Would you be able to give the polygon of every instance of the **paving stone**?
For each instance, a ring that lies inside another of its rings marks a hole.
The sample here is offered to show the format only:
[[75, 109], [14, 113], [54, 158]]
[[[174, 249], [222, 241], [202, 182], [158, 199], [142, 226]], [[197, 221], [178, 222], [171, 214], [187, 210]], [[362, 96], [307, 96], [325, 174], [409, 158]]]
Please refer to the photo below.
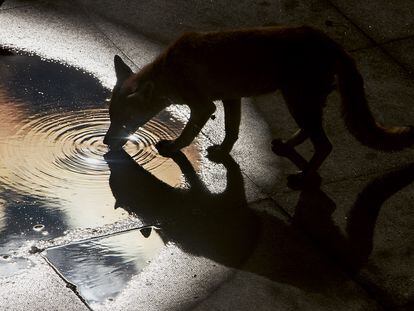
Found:
[[18, 7], [35, 5], [40, 2], [42, 1], [40, 0], [39, 1], [33, 0], [8, 0], [4, 1], [0, 1], [0, 10], [6, 10], [13, 9]]
[[19, 274], [4, 278], [0, 278], [0, 298], [1, 304], [0, 308], [3, 310], [13, 310], [17, 311], [26, 310], [36, 310], [40, 311], [47, 310], [68, 310], [79, 311], [88, 309], [74, 293], [73, 291], [66, 287], [66, 284], [42, 259], [38, 258], [35, 264], [32, 268], [24, 270]]
[[92, 10], [119, 23], [126, 25], [138, 32], [160, 40], [169, 42], [185, 31], [202, 30], [216, 30], [226, 28], [234, 28], [282, 24], [308, 24], [323, 29], [350, 49], [369, 46], [369, 42], [325, 0], [316, 0], [294, 1], [289, 0], [279, 1], [272, 0], [266, 1], [228, 1], [224, 2], [216, 1], [191, 1], [177, 0], [165, 2], [159, 1], [149, 3], [126, 0], [115, 2], [111, 1], [81, 0], [81, 2]]
[[136, 31], [127, 27], [111, 22], [107, 19], [102, 17], [90, 8], [86, 8], [85, 11], [88, 16], [100, 31], [126, 56], [126, 61], [130, 61], [130, 63], [134, 72], [138, 70], [151, 61], [162, 51], [163, 47], [159, 43], [151, 41]]
[[44, 3], [29, 7], [22, 7], [11, 10], [0, 11], [0, 45], [34, 53], [40, 56], [80, 68], [94, 74], [106, 86], [112, 87], [115, 82], [113, 72], [109, 70], [113, 65], [113, 56], [120, 52], [104, 35], [97, 30], [94, 24], [89, 21], [81, 11], [73, 10], [73, 5], [64, 5], [53, 3]]
[[333, 3], [349, 18], [378, 43], [382, 43], [394, 39], [402, 38], [414, 35], [414, 22], [412, 17], [414, 14], [414, 3], [411, 1], [400, 0], [386, 1], [380, 1], [370, 0], [366, 1], [350, 0], [329, 0]]
[[385, 44], [382, 46], [394, 57], [413, 75], [414, 73], [414, 37], [403, 40], [400, 40]]

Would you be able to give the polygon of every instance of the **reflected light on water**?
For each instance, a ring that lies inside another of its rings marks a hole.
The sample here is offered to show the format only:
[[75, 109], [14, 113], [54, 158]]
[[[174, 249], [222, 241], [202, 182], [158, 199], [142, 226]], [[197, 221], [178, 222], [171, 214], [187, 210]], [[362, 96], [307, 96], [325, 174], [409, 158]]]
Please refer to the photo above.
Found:
[[[0, 174], [0, 182], [9, 189], [40, 197], [58, 200], [60, 204], [64, 204], [64, 209], [75, 215], [69, 218], [74, 226], [85, 226], [90, 220], [91, 214], [97, 213], [114, 218], [102, 219], [102, 223], [116, 220], [120, 217], [119, 212], [112, 212], [115, 201], [108, 186], [109, 170], [103, 156], [108, 150], [107, 146], [102, 142], [109, 125], [108, 113], [106, 109], [88, 109], [86, 110], [57, 113], [44, 113], [30, 116], [26, 119], [11, 119], [1, 126], [2, 130], [0, 134], [0, 159], [1, 163]], [[169, 184], [176, 186], [182, 183], [181, 172], [172, 160], [159, 156], [154, 145], [161, 139], [172, 139], [177, 135], [175, 131], [158, 120], [152, 120], [129, 137], [131, 138], [124, 147], [134, 160]], [[17, 108], [2, 103], [4, 108], [11, 110]], [[3, 131], [3, 127], [16, 130], [12, 131]]]
[[136, 135], [129, 135], [128, 138], [128, 140], [134, 142], [135, 143], [139, 143], [139, 141], [136, 137]]
[[69, 282], [76, 285], [79, 292], [92, 307], [98, 307], [109, 299], [112, 300], [126, 287], [133, 276], [139, 274], [158, 254], [165, 245], [161, 237], [155, 229], [152, 229], [149, 235], [144, 237], [140, 230], [135, 230], [109, 237], [80, 242], [48, 249], [45, 255], [49, 260]]
[[5, 225], [5, 202], [4, 200], [0, 198], [0, 229], [4, 227]]
[[92, 158], [86, 158], [83, 160], [92, 166], [98, 166], [103, 164], [103, 161], [101, 160], [96, 159]]
[[[32, 227], [38, 223], [44, 224], [48, 232], [58, 224], [63, 229], [93, 227], [110, 223], [128, 216], [122, 209], [114, 210], [115, 201], [109, 186], [109, 167], [102, 156], [109, 151], [103, 140], [110, 123], [107, 109], [101, 108], [103, 99], [107, 96], [105, 89], [89, 76], [76, 70], [54, 63], [49, 63], [33, 56], [11, 56], [0, 59], [0, 74], [3, 79], [0, 83], [0, 232], [7, 237], [6, 228], [34, 233]], [[160, 139], [174, 139], [183, 127], [183, 122], [176, 119], [168, 112], [164, 112], [133, 133], [124, 148], [133, 159], [161, 180], [173, 186], [181, 186], [184, 181], [179, 167], [170, 159], [161, 157], [154, 146]], [[199, 159], [198, 146], [190, 146], [186, 152], [190, 159]], [[18, 217], [23, 217], [20, 221], [17, 229], [12, 223]], [[36, 223], [31, 223], [32, 216]]]

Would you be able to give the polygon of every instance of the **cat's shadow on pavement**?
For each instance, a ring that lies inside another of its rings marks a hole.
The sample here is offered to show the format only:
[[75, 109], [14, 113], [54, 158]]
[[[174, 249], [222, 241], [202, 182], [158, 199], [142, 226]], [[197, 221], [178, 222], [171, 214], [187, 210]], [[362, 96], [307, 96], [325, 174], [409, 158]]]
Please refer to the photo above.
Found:
[[[260, 209], [251, 208], [246, 200], [243, 177], [239, 166], [229, 154], [214, 161], [223, 164], [227, 174], [227, 185], [222, 193], [211, 193], [201, 180], [184, 154], [180, 152], [173, 155], [173, 159], [180, 168], [189, 186], [185, 189], [170, 187], [135, 162], [124, 150], [110, 152], [104, 156], [110, 168], [110, 187], [117, 202], [116, 206], [121, 207], [140, 218], [147, 225], [158, 225], [161, 229], [159, 233], [165, 242], [173, 242], [184, 251], [193, 255], [206, 257], [226, 266], [246, 271], [282, 283], [287, 283], [311, 292], [317, 292], [340, 285], [345, 276], [341, 274], [327, 273], [338, 263], [350, 272], [355, 273], [362, 267], [372, 250], [374, 228], [382, 203], [393, 194], [414, 181], [414, 163], [375, 179], [360, 193], [351, 209], [346, 235], [342, 234], [332, 219], [332, 214], [336, 207], [335, 203], [317, 186], [303, 189], [300, 194], [293, 218], [289, 221]], [[309, 241], [309, 235], [320, 245], [323, 251], [327, 251], [330, 258], [326, 259]]]

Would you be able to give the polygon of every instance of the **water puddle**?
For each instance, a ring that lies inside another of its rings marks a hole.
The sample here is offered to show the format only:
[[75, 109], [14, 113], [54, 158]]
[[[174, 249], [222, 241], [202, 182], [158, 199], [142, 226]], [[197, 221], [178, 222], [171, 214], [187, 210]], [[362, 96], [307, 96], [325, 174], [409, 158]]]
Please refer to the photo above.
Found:
[[76, 286], [77, 290], [89, 305], [93, 306], [114, 300], [119, 293], [126, 287], [133, 276], [139, 274], [154, 259], [164, 246], [163, 241], [155, 228], [148, 227], [140, 230], [135, 230], [108, 237], [91, 240], [48, 249], [45, 253], [45, 257], [68, 282]]
[[[121, 209], [114, 209], [115, 201], [108, 182], [110, 173], [108, 166], [103, 156], [108, 151], [103, 142], [103, 138], [109, 125], [109, 117], [104, 101], [111, 94], [95, 78], [74, 68], [43, 60], [39, 57], [26, 55], [8, 55], [3, 52], [0, 59], [0, 253], [6, 253], [21, 246], [27, 240], [51, 239], [62, 235], [68, 230], [79, 228], [91, 228], [108, 224], [127, 218], [129, 214]], [[160, 179], [172, 186], [178, 186], [184, 183], [180, 168], [171, 160], [159, 156], [154, 146], [160, 139], [170, 139], [176, 137], [184, 124], [168, 112], [163, 112], [134, 134], [124, 148], [134, 160]], [[200, 154], [196, 146], [187, 149], [188, 158], [197, 159]]]
[[[103, 144], [102, 140], [109, 126], [108, 113], [106, 109], [86, 109], [86, 110], [55, 113], [44, 113], [32, 116], [21, 123], [21, 127], [13, 133], [4, 138], [1, 156], [3, 170], [0, 173], [0, 180], [7, 188], [41, 197], [53, 197], [60, 198], [74, 195], [79, 189], [73, 188], [74, 185], [88, 189], [100, 189], [106, 184], [109, 173], [106, 161], [104, 160], [103, 155], [108, 152], [107, 146]], [[124, 148], [137, 163], [152, 171], [161, 167], [169, 160], [159, 156], [154, 146], [160, 139], [171, 139], [176, 136], [176, 132], [165, 125], [159, 120], [153, 120], [134, 134]]]

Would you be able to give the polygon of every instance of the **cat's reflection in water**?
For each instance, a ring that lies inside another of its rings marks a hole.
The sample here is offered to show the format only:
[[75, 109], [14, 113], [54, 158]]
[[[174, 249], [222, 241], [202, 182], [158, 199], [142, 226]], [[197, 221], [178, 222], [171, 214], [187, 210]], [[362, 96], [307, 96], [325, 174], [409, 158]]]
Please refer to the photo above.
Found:
[[256, 243], [259, 230], [259, 224], [256, 216], [247, 206], [245, 195], [243, 178], [238, 164], [228, 155], [221, 158], [219, 162], [223, 164], [227, 172], [227, 185], [224, 191], [218, 194], [211, 193], [200, 179], [184, 154], [180, 152], [174, 154], [173, 159], [179, 166], [189, 185], [189, 189], [174, 188], [161, 181], [139, 165], [124, 151], [110, 151], [105, 157], [111, 171], [110, 180], [110, 186], [116, 201], [116, 207], [121, 207], [132, 213], [136, 214], [145, 224], [151, 225], [156, 224], [161, 227], [160, 236], [167, 242], [173, 242], [186, 252], [199, 256], [203, 256], [228, 266], [237, 267], [249, 256]]

